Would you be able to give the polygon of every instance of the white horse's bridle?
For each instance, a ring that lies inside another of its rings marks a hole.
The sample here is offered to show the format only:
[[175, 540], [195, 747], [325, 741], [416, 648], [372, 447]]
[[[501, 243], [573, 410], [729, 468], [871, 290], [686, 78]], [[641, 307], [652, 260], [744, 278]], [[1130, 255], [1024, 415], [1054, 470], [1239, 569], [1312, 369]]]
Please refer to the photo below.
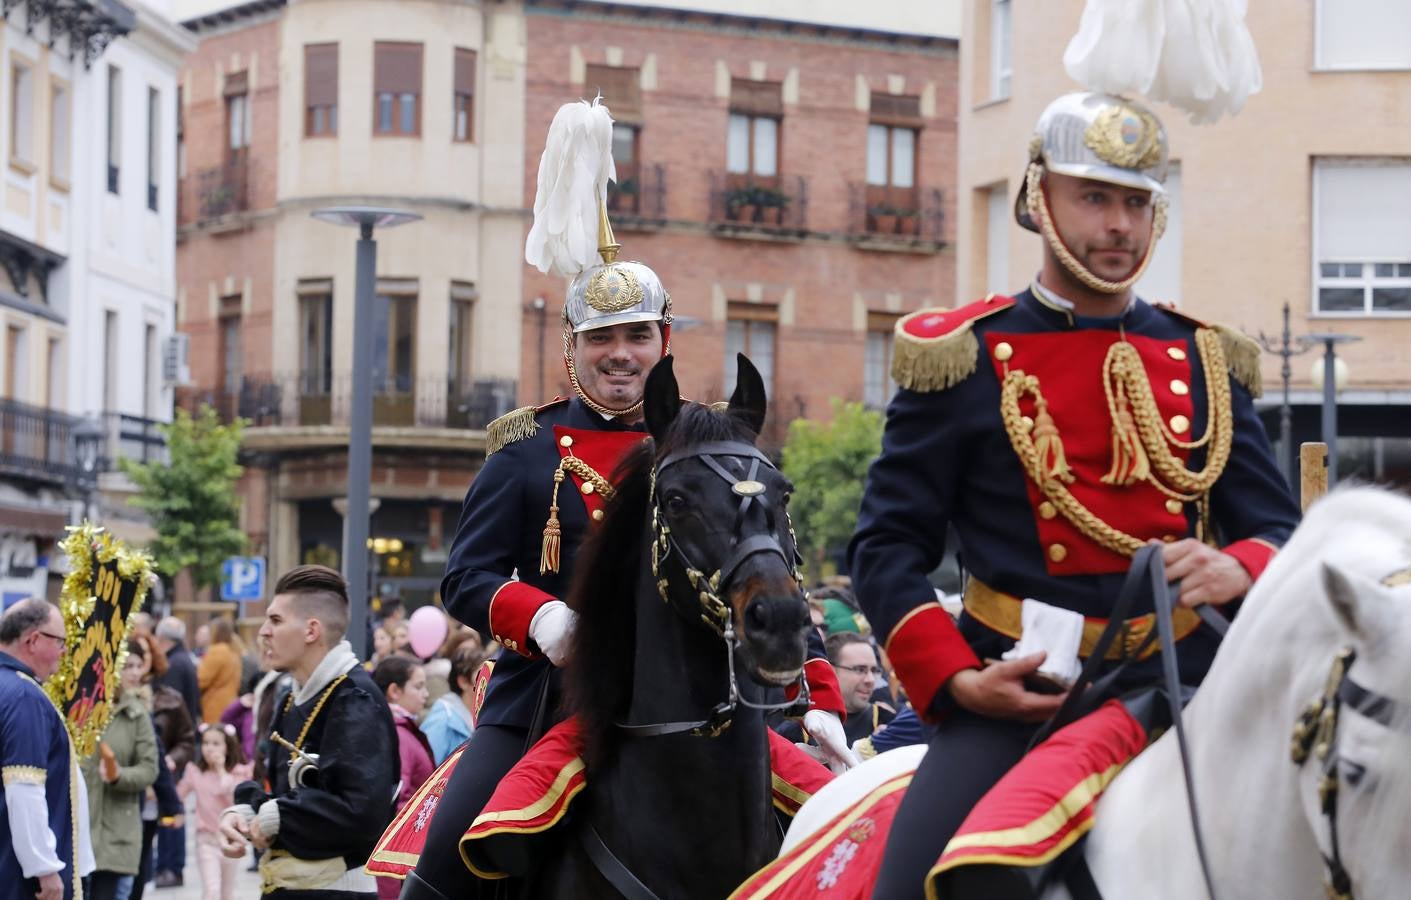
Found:
[[1301, 767], [1312, 753], [1320, 761], [1322, 772], [1318, 787], [1321, 812], [1327, 820], [1329, 833], [1329, 852], [1322, 854], [1326, 870], [1325, 887], [1329, 900], [1354, 900], [1351, 877], [1342, 861], [1337, 823], [1337, 803], [1340, 785], [1337, 745], [1339, 718], [1344, 706], [1389, 728], [1397, 711], [1397, 701], [1363, 687], [1350, 677], [1349, 671], [1357, 656], [1353, 647], [1344, 647], [1335, 657], [1322, 694], [1308, 705], [1296, 721], [1292, 735], [1291, 756], [1294, 763]]

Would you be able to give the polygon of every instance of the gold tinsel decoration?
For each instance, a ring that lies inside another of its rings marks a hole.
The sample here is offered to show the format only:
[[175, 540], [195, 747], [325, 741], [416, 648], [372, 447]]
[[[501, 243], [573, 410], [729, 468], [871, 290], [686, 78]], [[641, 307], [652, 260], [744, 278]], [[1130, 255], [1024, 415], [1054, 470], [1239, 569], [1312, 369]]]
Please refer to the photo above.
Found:
[[[62, 714], [79, 758], [91, 755], [110, 718], [127, 652], [127, 635], [144, 604], [156, 566], [151, 556], [144, 551], [131, 549], [100, 527], [85, 520], [81, 525], [68, 526], [69, 535], [59, 544], [69, 561], [69, 572], [64, 579], [59, 606], [64, 620], [65, 649], [56, 672], [44, 685], [45, 691]], [[93, 591], [95, 564], [102, 565], [114, 561], [121, 580], [136, 584], [134, 602], [120, 634], [110, 635], [108, 645], [115, 648], [113, 664], [104, 680], [104, 695], [108, 702], [97, 706], [81, 728], [74, 730], [67, 713], [70, 690], [76, 686], [81, 673], [80, 668], [88, 659], [77, 659], [97, 603]]]
[[1211, 327], [1219, 338], [1232, 377], [1250, 391], [1254, 398], [1262, 397], [1262, 376], [1260, 366], [1261, 347], [1254, 340], [1236, 329], [1216, 324]]

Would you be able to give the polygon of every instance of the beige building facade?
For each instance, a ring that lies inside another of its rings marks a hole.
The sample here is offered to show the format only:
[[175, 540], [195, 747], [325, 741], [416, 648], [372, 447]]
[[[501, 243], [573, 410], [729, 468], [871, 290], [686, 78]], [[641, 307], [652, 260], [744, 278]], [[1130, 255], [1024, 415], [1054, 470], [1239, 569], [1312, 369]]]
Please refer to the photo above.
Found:
[[184, 23], [202, 39], [183, 76], [183, 208], [180, 237], [180, 328], [191, 337], [192, 383], [182, 397], [188, 406], [210, 401], [228, 417], [247, 418], [243, 522], [253, 554], [267, 556], [272, 574], [306, 561], [339, 565], [350, 402], [357, 232], [313, 219], [315, 209], [349, 205], [394, 207], [422, 217], [400, 228], [379, 230], [374, 330], [373, 591], [423, 602], [436, 590], [464, 491], [484, 455], [484, 424], [513, 406], [519, 369], [522, 242], [527, 215], [522, 202], [525, 24], [520, 4], [439, 0], [260, 0], [218, 9]]
[[[1362, 339], [1338, 348], [1349, 378], [1339, 397], [1340, 475], [1411, 484], [1411, 215], [1411, 5], [1394, 3], [1311, 0], [1301, 4], [1250, 4], [1247, 23], [1260, 53], [1264, 86], [1239, 115], [1207, 126], [1193, 126], [1178, 109], [1156, 106], [1168, 130], [1172, 149], [1171, 226], [1137, 292], [1150, 299], [1176, 301], [1188, 313], [1279, 339], [1282, 305], [1290, 304], [1292, 333], [1338, 332]], [[960, 299], [1027, 287], [1040, 266], [1040, 238], [1015, 224], [1012, 209], [1034, 123], [1045, 105], [1063, 91], [1082, 89], [1065, 74], [1061, 56], [1083, 13], [1082, 0], [964, 0], [960, 69], [957, 287]], [[1318, 439], [1321, 387], [1309, 378], [1313, 353], [1291, 359], [1293, 442]], [[1281, 358], [1270, 352], [1264, 358], [1264, 417], [1276, 439], [1282, 390]]]

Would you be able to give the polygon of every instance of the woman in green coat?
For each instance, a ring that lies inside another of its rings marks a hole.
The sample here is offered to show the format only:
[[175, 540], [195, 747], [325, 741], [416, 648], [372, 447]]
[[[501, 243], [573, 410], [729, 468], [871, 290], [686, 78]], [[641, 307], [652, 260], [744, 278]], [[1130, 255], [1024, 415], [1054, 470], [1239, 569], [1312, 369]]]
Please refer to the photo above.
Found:
[[155, 782], [158, 762], [153, 726], [142, 697], [142, 677], [145, 670], [145, 647], [138, 641], [129, 641], [117, 702], [96, 753], [84, 760], [82, 768], [89, 796], [91, 838], [96, 864], [86, 895], [90, 900], [127, 900], [140, 865], [142, 825], [141, 804], [145, 790]]

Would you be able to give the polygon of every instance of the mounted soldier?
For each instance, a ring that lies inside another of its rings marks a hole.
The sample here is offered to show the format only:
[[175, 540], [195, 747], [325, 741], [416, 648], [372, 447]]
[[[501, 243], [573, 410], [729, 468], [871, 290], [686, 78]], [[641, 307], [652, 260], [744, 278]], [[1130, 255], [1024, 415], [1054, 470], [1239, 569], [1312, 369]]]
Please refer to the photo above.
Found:
[[[440, 592], [447, 610], [457, 619], [492, 637], [502, 645], [483, 693], [474, 734], [430, 779], [384, 836], [369, 868], [405, 879], [402, 898], [446, 898], [475, 895], [478, 883], [458, 852], [460, 839], [506, 774], [534, 741], [558, 720], [562, 668], [566, 663], [577, 614], [564, 603], [584, 535], [604, 518], [604, 504], [616, 491], [610, 477], [629, 450], [648, 437], [642, 411], [645, 381], [653, 366], [670, 352], [671, 299], [657, 274], [643, 263], [621, 261], [604, 205], [607, 179], [615, 177], [610, 151], [612, 123], [607, 108], [596, 102], [565, 104], [554, 118], [541, 162], [533, 226], [526, 242], [526, 262], [570, 278], [563, 313], [564, 361], [574, 396], [512, 411], [487, 427], [487, 459], [467, 493]], [[819, 641], [807, 667], [812, 708], [805, 715], [833, 738], [834, 755], [852, 762], [843, 733], [841, 695]]]
[[[1030, 286], [1012, 297], [992, 296], [954, 310], [922, 310], [897, 325], [894, 376], [900, 388], [888, 411], [882, 453], [871, 470], [848, 562], [863, 606], [918, 712], [939, 727], [895, 816], [874, 897], [918, 897], [948, 842], [976, 802], [1022, 757], [1041, 724], [1057, 711], [1079, 660], [1090, 655], [1110, 615], [1133, 553], [1157, 541], [1169, 580], [1180, 584], [1175, 624], [1182, 684], [1200, 684], [1219, 640], [1193, 609], [1200, 604], [1228, 608], [1246, 593], [1298, 522], [1299, 512], [1278, 469], [1252, 401], [1259, 391], [1258, 349], [1244, 335], [1147, 302], [1134, 291], [1166, 223], [1167, 133], [1151, 109], [1123, 97], [1091, 92], [1060, 96], [1040, 115], [1014, 212], [1020, 225], [1043, 236], [1043, 266]], [[1129, 618], [1103, 669], [1127, 662], [1115, 690], [1157, 681], [1150, 606]], [[926, 576], [939, 564], [948, 526], [956, 527], [969, 577], [958, 624], [937, 604]], [[1010, 652], [1030, 629], [1070, 635], [1078, 653], [1056, 654]]]

